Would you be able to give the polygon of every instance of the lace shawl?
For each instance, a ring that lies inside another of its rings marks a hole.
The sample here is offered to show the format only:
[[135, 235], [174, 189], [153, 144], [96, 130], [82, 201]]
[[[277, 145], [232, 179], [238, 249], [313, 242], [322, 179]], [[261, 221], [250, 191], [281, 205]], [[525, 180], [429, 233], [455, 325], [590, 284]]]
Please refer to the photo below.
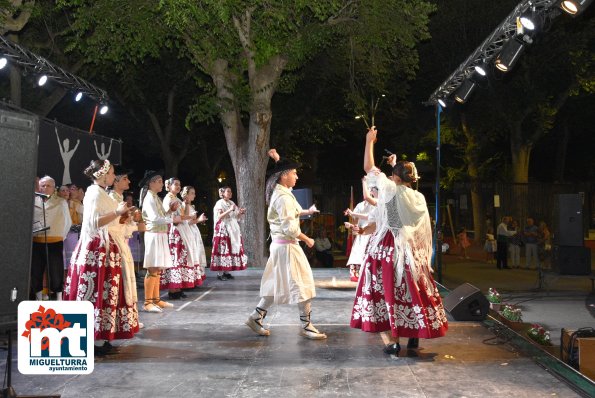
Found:
[[[214, 213], [214, 225], [216, 226], [219, 222], [227, 227], [232, 248], [232, 253], [236, 254], [239, 253], [241, 246], [241, 232], [238, 221], [239, 213], [234, 202], [230, 200], [220, 199], [216, 204], [213, 211]], [[235, 208], [225, 217], [221, 218], [220, 215], [231, 208]]]
[[424, 195], [403, 185], [397, 185], [383, 173], [376, 176], [371, 173], [368, 178], [376, 179], [379, 192], [375, 217], [376, 223], [376, 231], [371, 240], [372, 246], [378, 246], [388, 231], [394, 236], [394, 247], [393, 262], [397, 277], [397, 285], [401, 284], [405, 263], [409, 264], [413, 280], [416, 284], [421, 275], [427, 275], [431, 272], [432, 242], [431, 224]]

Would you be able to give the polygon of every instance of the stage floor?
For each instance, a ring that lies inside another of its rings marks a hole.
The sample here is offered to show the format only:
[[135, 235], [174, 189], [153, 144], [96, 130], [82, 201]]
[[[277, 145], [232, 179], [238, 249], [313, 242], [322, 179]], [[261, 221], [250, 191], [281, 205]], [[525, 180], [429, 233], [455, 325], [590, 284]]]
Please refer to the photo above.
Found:
[[145, 327], [134, 339], [114, 342], [119, 346], [115, 353], [96, 360], [94, 372], [90, 375], [72, 376], [25, 376], [18, 373], [15, 353], [13, 362], [12, 385], [19, 395], [45, 395], [58, 394], [64, 397], [260, 397], [265, 396], [288, 397], [332, 397], [337, 396], [376, 397], [574, 397], [579, 395], [528, 357], [524, 357], [508, 344], [491, 344], [497, 341], [494, 334], [480, 323], [451, 321], [446, 338], [421, 341], [417, 356], [402, 349], [403, 358], [390, 357], [382, 352], [383, 342], [380, 335], [360, 332], [348, 326], [355, 291], [354, 284], [347, 282], [348, 272], [344, 269], [314, 269], [318, 296], [312, 304], [312, 321], [329, 336], [325, 341], [310, 341], [299, 336], [299, 320], [297, 306], [274, 306], [265, 320], [271, 328], [271, 337], [259, 337], [242, 324], [257, 303], [261, 270], [253, 269], [235, 273], [236, 279], [231, 281], [219, 281], [209, 272], [206, 285], [188, 293], [188, 299], [174, 302], [176, 307], [161, 314], [140, 313]]

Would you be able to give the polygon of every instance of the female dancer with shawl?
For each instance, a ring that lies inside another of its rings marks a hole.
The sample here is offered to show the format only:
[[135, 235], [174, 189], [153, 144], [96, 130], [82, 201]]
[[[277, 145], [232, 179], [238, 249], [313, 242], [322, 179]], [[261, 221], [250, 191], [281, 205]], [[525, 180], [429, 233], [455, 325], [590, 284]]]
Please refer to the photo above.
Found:
[[130, 210], [125, 202], [117, 202], [108, 196], [106, 188], [114, 182], [114, 169], [108, 160], [93, 160], [83, 173], [92, 180], [93, 184], [87, 189], [84, 200], [84, 210], [80, 238], [71, 260], [66, 283], [64, 299], [72, 301], [90, 301], [95, 307], [95, 343], [97, 355], [106, 354], [112, 347], [109, 341], [116, 339], [131, 339], [139, 328], [135, 302], [127, 300], [122, 279], [122, 261], [119, 247], [109, 233], [109, 224], [118, 223], [119, 218]]
[[181, 196], [183, 200], [183, 214], [194, 216], [194, 218], [187, 221], [189, 225], [193, 238], [193, 240], [196, 246], [196, 251], [195, 255], [198, 260], [196, 267], [197, 276], [200, 276], [201, 281], [196, 283], [199, 287], [206, 278], [205, 266], [206, 268], [206, 254], [200, 231], [197, 224], [206, 222], [207, 218], [203, 212], [197, 219], [196, 216], [197, 213], [192, 204], [196, 196], [194, 187], [190, 186], [185, 186], [181, 192]]
[[172, 177], [165, 181], [165, 188], [168, 193], [163, 201], [163, 206], [168, 209], [172, 203], [176, 203], [177, 209], [173, 214], [177, 215], [181, 218], [182, 222], [169, 225], [169, 245], [173, 266], [165, 270], [161, 276], [161, 289], [169, 289], [168, 297], [171, 299], [179, 299], [187, 296], [181, 289], [190, 289], [202, 284], [202, 277], [196, 273], [196, 267], [199, 262], [196, 245], [194, 242], [193, 235], [187, 222], [187, 220], [195, 219], [195, 215], [185, 215], [183, 209], [183, 203], [177, 196], [181, 190], [181, 184], [179, 179]]
[[245, 213], [245, 208], [240, 208], [231, 200], [232, 196], [232, 192], [230, 187], [221, 187], [219, 191], [220, 200], [215, 205], [213, 210], [214, 216], [214, 229], [210, 269], [213, 271], [219, 271], [217, 278], [221, 280], [235, 279], [229, 272], [247, 269], [247, 256], [245, 255], [241, 233], [238, 221]]
[[[141, 222], [139, 210], [132, 211], [133, 207], [129, 207], [129, 212], [120, 218], [118, 222], [111, 222], [108, 227], [109, 234], [118, 246], [121, 256], [122, 278], [122, 284], [124, 292], [124, 296], [127, 305], [133, 308], [133, 312], [129, 313], [133, 320], [138, 321], [138, 300], [136, 283], [135, 266], [130, 247], [128, 243], [128, 239], [134, 231], [145, 231], [145, 224]], [[108, 195], [117, 203], [124, 202], [123, 193], [130, 188], [130, 181], [128, 177], [129, 171], [119, 166], [115, 166], [115, 177], [112, 190]], [[138, 322], [140, 328], [144, 326], [141, 322]]]
[[344, 224], [347, 229], [351, 229], [354, 234], [356, 234], [347, 263], [350, 269], [350, 280], [356, 283], [359, 279], [361, 266], [366, 256], [366, 249], [371, 235], [358, 233], [364, 230], [367, 225], [371, 222], [370, 215], [375, 210], [375, 204], [371, 204], [366, 198], [376, 199], [377, 193], [377, 189], [375, 186], [368, 188], [365, 176], [362, 180], [362, 187], [364, 194], [364, 200], [356, 205], [354, 209], [346, 209], [344, 214], [356, 220], [356, 224], [345, 222]]
[[385, 353], [399, 355], [400, 348], [399, 337], [409, 337], [408, 348], [418, 348], [418, 338], [435, 338], [443, 336], [448, 328], [446, 316], [438, 290], [431, 274], [432, 240], [431, 224], [425, 200], [422, 194], [410, 188], [412, 183], [418, 179], [414, 164], [406, 161], [396, 162], [396, 155], [389, 156], [389, 163], [393, 168], [391, 180], [374, 166], [373, 150], [377, 132], [373, 126], [367, 133], [364, 157], [364, 168], [371, 178], [376, 180], [378, 191], [377, 210], [375, 214], [375, 224], [369, 228], [375, 228], [362, 269], [352, 314], [351, 327], [361, 329], [367, 332], [383, 332], [390, 331], [394, 342], [385, 347]]

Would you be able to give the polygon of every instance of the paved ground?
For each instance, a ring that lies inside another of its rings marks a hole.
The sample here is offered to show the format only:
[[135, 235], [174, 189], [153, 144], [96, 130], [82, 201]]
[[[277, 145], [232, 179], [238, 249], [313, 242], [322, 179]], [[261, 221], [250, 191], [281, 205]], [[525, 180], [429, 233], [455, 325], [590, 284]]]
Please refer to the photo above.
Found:
[[[253, 269], [237, 273], [234, 281], [218, 281], [209, 274], [206, 285], [189, 294], [189, 298], [176, 304], [176, 308], [161, 314], [141, 314], [146, 327], [134, 339], [120, 342], [116, 354], [97, 360], [93, 374], [85, 376], [25, 376], [18, 373], [15, 359], [12, 384], [19, 394], [59, 394], [63, 397], [258, 397], [262, 396], [303, 397], [351, 396], [364, 397], [578, 397], [574, 391], [528, 357], [523, 356], [506, 344], [493, 345], [495, 334], [478, 322], [451, 322], [449, 332], [445, 338], [422, 342], [418, 356], [388, 357], [382, 351], [383, 342], [380, 336], [350, 329], [348, 325], [354, 292], [345, 269], [314, 269], [319, 295], [313, 305], [313, 321], [330, 336], [326, 341], [310, 341], [298, 336], [299, 320], [295, 306], [275, 306], [267, 318], [273, 334], [267, 338], [255, 335], [242, 323], [256, 304], [261, 270]], [[581, 303], [581, 294], [586, 297], [589, 292], [573, 287], [573, 297], [553, 285], [549, 296], [544, 292], [530, 292], [534, 279], [530, 271], [497, 271], [494, 266], [470, 260], [459, 261], [454, 257], [445, 259], [444, 280], [448, 287], [455, 287], [461, 282], [471, 282], [486, 291], [488, 286], [501, 289], [512, 300], [525, 300], [529, 293], [539, 295], [523, 302], [527, 321], [545, 315], [548, 325], [583, 326], [594, 320]], [[553, 315], [553, 308], [539, 310], [542, 303], [560, 302], [561, 306]], [[564, 314], [570, 319], [562, 321], [561, 315], [570, 309], [580, 315]]]

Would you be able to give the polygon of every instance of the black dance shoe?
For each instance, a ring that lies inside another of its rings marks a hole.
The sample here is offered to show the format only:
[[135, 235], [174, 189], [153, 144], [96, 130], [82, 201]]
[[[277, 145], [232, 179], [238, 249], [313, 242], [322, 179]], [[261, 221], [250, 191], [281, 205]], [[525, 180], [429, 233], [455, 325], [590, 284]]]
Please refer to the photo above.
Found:
[[419, 347], [419, 339], [417, 338], [410, 338], [408, 339], [407, 348], [410, 349], [414, 349]]
[[383, 349], [384, 353], [388, 355], [394, 355], [398, 357], [401, 348], [399, 343], [394, 343], [392, 344], [386, 345]]
[[171, 300], [179, 300], [182, 296], [181, 297], [181, 292], [168, 292], [168, 298]]
[[225, 274], [221, 275], [217, 275], [217, 279], [223, 281], [229, 280], [228, 279], [225, 275]]
[[100, 357], [102, 357], [114, 352], [117, 349], [112, 344], [107, 341], [105, 341], [103, 345], [104, 346], [94, 346], [94, 352], [95, 356]]
[[233, 276], [229, 273], [225, 273], [224, 271], [223, 276], [227, 278], [227, 279], [231, 279], [229, 280], [235, 279], [234, 276]]

